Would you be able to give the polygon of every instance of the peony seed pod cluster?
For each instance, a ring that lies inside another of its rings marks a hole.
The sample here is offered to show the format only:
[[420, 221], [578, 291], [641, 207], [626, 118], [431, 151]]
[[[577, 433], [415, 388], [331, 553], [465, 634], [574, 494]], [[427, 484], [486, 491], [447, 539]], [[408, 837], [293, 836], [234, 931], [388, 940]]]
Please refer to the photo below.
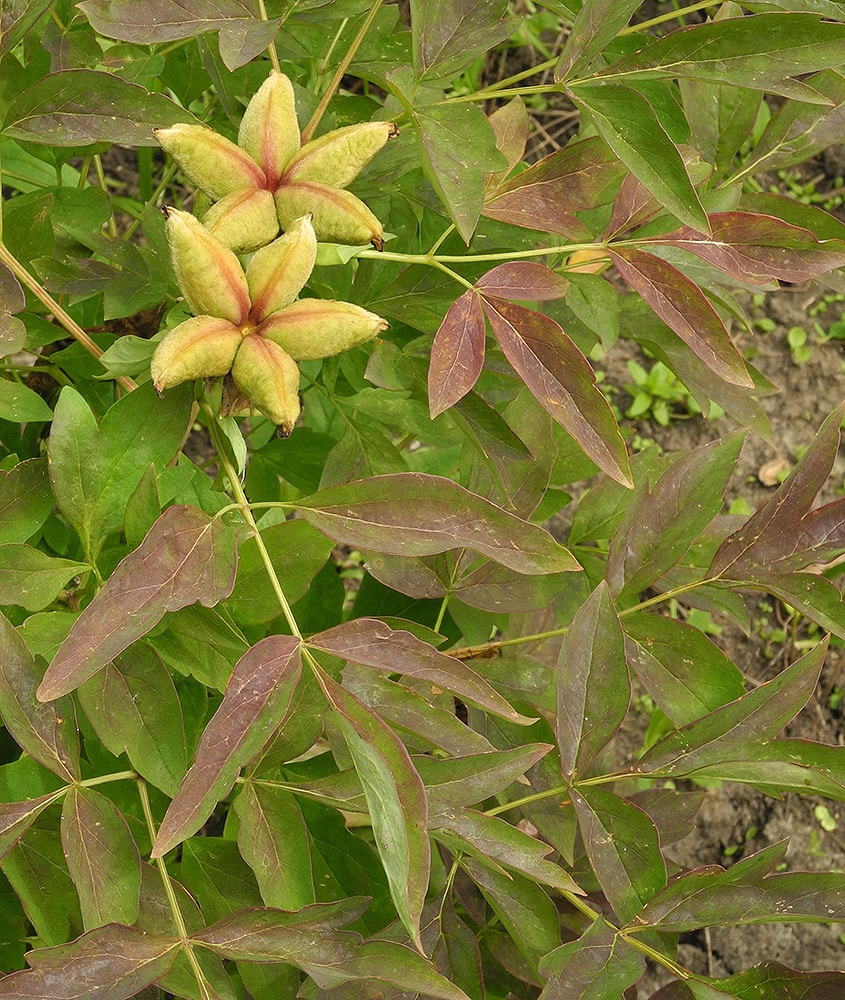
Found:
[[[177, 282], [193, 316], [167, 333], [156, 349], [151, 364], [152, 381], [159, 392], [186, 380], [224, 377], [223, 415], [257, 410], [279, 425], [281, 434], [289, 435], [300, 413], [298, 362], [332, 356], [372, 338], [388, 326], [382, 318], [348, 302], [297, 298], [312, 273], [319, 241], [383, 247], [383, 227], [363, 202], [344, 189], [396, 131], [392, 123], [365, 123], [335, 130], [302, 146], [296, 117], [292, 85], [285, 75], [273, 72], [247, 105], [236, 144], [203, 126], [185, 124], [157, 130], [155, 136], [199, 190], [194, 203], [205, 207], [199, 216], [172, 209], [166, 211], [166, 232]], [[251, 253], [245, 268], [236, 254]]]
[[152, 379], [158, 392], [190, 379], [231, 376], [236, 392], [228, 391], [225, 405], [227, 414], [253, 408], [280, 426], [281, 433], [289, 435], [300, 413], [298, 361], [328, 357], [369, 340], [388, 326], [380, 317], [356, 305], [341, 301], [296, 298], [310, 275], [316, 258], [317, 238], [309, 215], [293, 221], [284, 234], [254, 253], [245, 271], [236, 255], [215, 237], [192, 214], [171, 209], [167, 210], [166, 229], [174, 270], [183, 295], [194, 316], [169, 331], [156, 349], [151, 364]]

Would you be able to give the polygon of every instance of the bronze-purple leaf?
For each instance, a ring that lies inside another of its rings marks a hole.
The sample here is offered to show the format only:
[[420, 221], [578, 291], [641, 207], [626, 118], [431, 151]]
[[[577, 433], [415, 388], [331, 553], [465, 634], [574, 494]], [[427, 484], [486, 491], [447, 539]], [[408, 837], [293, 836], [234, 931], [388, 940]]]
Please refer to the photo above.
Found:
[[436, 334], [432, 344], [428, 378], [428, 388], [430, 412], [432, 419], [456, 403], [473, 388], [483, 368], [485, 352], [485, 321], [478, 295], [471, 290], [467, 290], [449, 308]]
[[509, 174], [521, 161], [526, 147], [530, 126], [528, 113], [524, 101], [517, 97], [493, 111], [488, 120], [492, 129], [498, 151], [504, 156], [508, 164], [505, 170], [486, 176], [485, 183], [488, 193], [499, 187]]
[[36, 688], [42, 674], [20, 634], [4, 616], [0, 613], [0, 713], [4, 724], [19, 746], [38, 762], [70, 783], [80, 777], [78, 736], [73, 702], [68, 698], [48, 705], [42, 704], [36, 697]]
[[468, 548], [516, 571], [529, 575], [580, 570], [580, 566], [568, 551], [539, 526], [516, 517], [446, 478], [418, 473], [400, 473], [373, 477], [327, 488], [294, 503], [306, 519], [330, 537], [358, 548], [397, 555], [418, 556], [432, 555], [457, 548]]
[[591, 231], [573, 213], [607, 203], [613, 196], [613, 190], [624, 174], [624, 169], [615, 155], [600, 138], [592, 137], [569, 144], [563, 149], [553, 153], [501, 185], [483, 208], [482, 214], [493, 219], [527, 228], [559, 234], [570, 239], [592, 239]]
[[593, 461], [610, 477], [626, 486], [632, 485], [625, 446], [609, 405], [595, 383], [595, 375], [588, 361], [555, 321], [539, 313], [496, 297], [485, 298], [485, 310], [494, 333], [508, 360], [535, 397], [557, 422], [561, 424]]
[[196, 508], [181, 505], [168, 508], [157, 520], [140, 546], [123, 559], [107, 582], [76, 621], [47, 671], [37, 691], [40, 701], [51, 701], [75, 689], [156, 625], [167, 611], [175, 611], [198, 602], [209, 608], [230, 594], [234, 584], [236, 564], [235, 531], [220, 518], [213, 518]]
[[178, 938], [153, 935], [119, 924], [111, 924], [88, 932], [69, 944], [30, 951], [26, 957], [32, 968], [16, 972], [2, 980], [2, 995], [5, 1000], [79, 1000], [95, 996], [100, 1000], [123, 1000], [133, 996], [165, 974], [172, 964], [181, 944]]
[[565, 297], [568, 287], [568, 282], [563, 276], [543, 265], [530, 261], [512, 261], [497, 266], [477, 280], [475, 287], [487, 295], [493, 295], [513, 301], [545, 301]]
[[709, 216], [712, 232], [712, 238], [687, 226], [659, 238], [655, 242], [678, 247], [697, 255], [740, 281], [764, 285], [774, 279], [796, 282], [803, 282], [845, 264], [845, 242], [833, 239], [820, 241], [811, 231], [788, 223], [773, 216], [741, 211], [714, 213]]
[[466, 701], [516, 724], [531, 725], [538, 720], [520, 714], [477, 673], [461, 661], [439, 652], [430, 645], [404, 630], [394, 630], [378, 619], [362, 618], [345, 623], [311, 637], [308, 644], [333, 655], [387, 673], [398, 673], [423, 679], [462, 698]]
[[301, 671], [300, 642], [293, 636], [273, 635], [258, 642], [236, 664], [220, 706], [203, 733], [192, 765], [182, 782], [163, 819], [152, 852], [152, 857], [160, 857], [198, 830], [208, 818], [217, 802], [229, 792], [240, 769], [253, 758], [285, 718]]
[[24, 801], [0, 804], [0, 858], [6, 855], [15, 845], [20, 838], [45, 808], [63, 795], [65, 790], [61, 790]]
[[753, 381], [738, 350], [733, 343], [720, 317], [705, 295], [691, 279], [665, 260], [635, 247], [620, 247], [609, 250], [611, 259], [625, 282], [644, 299], [653, 310], [691, 349], [712, 371], [732, 384], [753, 388]]

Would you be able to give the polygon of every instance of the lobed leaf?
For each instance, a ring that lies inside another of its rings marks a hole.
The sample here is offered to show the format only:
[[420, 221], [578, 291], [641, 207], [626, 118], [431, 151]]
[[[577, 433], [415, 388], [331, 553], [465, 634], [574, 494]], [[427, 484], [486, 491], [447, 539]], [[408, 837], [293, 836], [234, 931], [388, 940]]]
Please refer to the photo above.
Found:
[[128, 82], [109, 72], [85, 69], [67, 69], [41, 77], [11, 100], [7, 108], [3, 133], [11, 138], [53, 146], [83, 146], [101, 142], [122, 143], [138, 146], [156, 146], [155, 129], [195, 120], [192, 114], [163, 95], [149, 92], [142, 86]]
[[510, 514], [445, 478], [417, 473], [400, 474], [373, 477], [327, 488], [295, 503], [303, 517], [330, 537], [352, 546], [397, 555], [422, 556], [435, 554], [459, 547], [467, 547], [519, 572], [531, 575], [580, 569], [574, 558], [543, 529]]
[[111, 923], [133, 925], [138, 914], [140, 883], [140, 856], [124, 817], [110, 800], [96, 790], [75, 785], [69, 789], [63, 805], [61, 825], [61, 837], [68, 868], [79, 896], [84, 926], [89, 930]]
[[78, 736], [73, 703], [68, 697], [51, 704], [43, 704], [36, 698], [36, 688], [41, 678], [41, 671], [20, 634], [4, 616], [0, 615], [0, 714], [7, 730], [21, 748], [35, 760], [69, 783], [80, 777]]
[[635, 492], [610, 543], [606, 575], [611, 591], [618, 596], [634, 596], [647, 588], [681, 560], [696, 538], [721, 511], [724, 492], [735, 467], [744, 438], [743, 432], [720, 441], [712, 442], [676, 457], [650, 488], [648, 481], [643, 481]]
[[187, 745], [182, 707], [171, 676], [155, 652], [144, 645], [138, 645], [129, 653], [120, 654], [78, 689], [77, 698], [99, 739], [108, 750], [117, 756], [125, 752], [136, 771], [171, 797], [175, 794], [188, 766]]
[[584, 222], [577, 218], [576, 212], [590, 209], [612, 200], [615, 187], [621, 181], [624, 171], [612, 149], [596, 136], [574, 142], [542, 159], [489, 192], [482, 211], [485, 217], [530, 229], [559, 234], [570, 239], [592, 239], [592, 234]]
[[485, 349], [485, 324], [484, 315], [478, 295], [471, 290], [466, 290], [449, 308], [432, 342], [428, 378], [429, 411], [432, 419], [462, 399], [474, 387], [483, 368]]
[[639, 294], [658, 315], [711, 371], [733, 385], [749, 388], [754, 384], [743, 359], [733, 343], [719, 315], [699, 287], [681, 271], [661, 258], [633, 246], [609, 250], [610, 257], [626, 284]]
[[557, 670], [557, 710], [556, 729], [562, 773], [569, 780], [577, 773], [586, 769], [613, 736], [627, 713], [630, 697], [630, 681], [625, 664], [623, 635], [608, 586], [602, 581], [578, 610], [561, 644]]
[[762, 13], [684, 27], [650, 42], [637, 51], [617, 60], [599, 72], [596, 77], [608, 80], [628, 80], [689, 77], [774, 93], [822, 104], [827, 101], [809, 86], [793, 79], [796, 75], [841, 65], [842, 44], [845, 39], [845, 25], [822, 21], [817, 14]]
[[234, 529], [194, 508], [176, 505], [167, 509], [156, 522], [141, 545], [122, 560], [106, 583], [76, 621], [45, 674], [37, 693], [40, 700], [51, 701], [75, 689], [156, 625], [168, 611], [175, 611], [199, 601], [209, 608], [230, 593], [234, 582], [236, 562]]
[[555, 321], [539, 313], [492, 296], [484, 300], [484, 307], [494, 333], [507, 359], [538, 401], [575, 440], [583, 450], [607, 475], [626, 486], [631, 485], [627, 453], [617, 425], [607, 401], [596, 385], [594, 371], [576, 346]]
[[340, 625], [311, 637], [308, 641], [309, 645], [338, 657], [387, 673], [397, 673], [425, 680], [460, 697], [470, 703], [519, 725], [532, 725], [536, 720], [520, 714], [480, 676], [463, 662], [437, 651], [430, 645], [404, 630], [394, 630], [377, 619], [361, 618]]
[[153, 848], [152, 857], [160, 857], [194, 833], [204, 824], [217, 802], [228, 794], [240, 769], [251, 760], [286, 716], [301, 672], [300, 641], [293, 636], [273, 635], [258, 642], [240, 658], [233, 671], [222, 702], [203, 732], [191, 767], [185, 776], [163, 819]]
[[430, 867], [430, 848], [427, 831], [428, 809], [424, 786], [404, 746], [395, 733], [357, 698], [335, 682], [321, 670], [317, 678], [331, 706], [337, 713], [342, 732], [365, 793], [376, 845], [387, 876], [391, 895], [401, 921], [415, 945], [421, 950], [420, 921], [429, 881]]
[[655, 110], [641, 93], [619, 83], [575, 85], [570, 92], [574, 101], [588, 112], [599, 134], [627, 168], [672, 214], [690, 226], [706, 232], [708, 228], [707, 217], [688, 174], [682, 155], [667, 133]]
[[99, 1000], [123, 1000], [136, 994], [165, 974], [173, 962], [180, 947], [180, 939], [149, 934], [118, 924], [110, 924], [87, 933], [69, 944], [30, 951], [26, 956], [33, 968], [12, 973], [3, 980], [2, 995], [7, 1000], [43, 1000], [48, 997], [58, 1000], [82, 1000], [95, 995]]

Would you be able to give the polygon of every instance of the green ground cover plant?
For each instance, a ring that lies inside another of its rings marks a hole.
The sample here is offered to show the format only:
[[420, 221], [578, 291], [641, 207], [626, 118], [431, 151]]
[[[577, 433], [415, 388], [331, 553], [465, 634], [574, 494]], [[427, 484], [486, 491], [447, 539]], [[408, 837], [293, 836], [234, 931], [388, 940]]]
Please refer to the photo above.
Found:
[[[0, 714], [4, 723], [0, 790], [0, 997], [379, 998], [634, 1000], [648, 961], [672, 975], [654, 1000], [824, 1000], [841, 994], [845, 973], [791, 971], [764, 954], [751, 970], [717, 981], [678, 963], [678, 936], [702, 928], [777, 921], [845, 922], [845, 872], [792, 872], [778, 843], [723, 867], [677, 870], [670, 845], [693, 829], [703, 785], [723, 781], [835, 803], [845, 799], [845, 748], [781, 735], [814, 694], [830, 636], [845, 640], [845, 608], [832, 564], [845, 550], [845, 498], [816, 506], [836, 458], [845, 406], [833, 411], [772, 497], [750, 515], [726, 513], [723, 500], [745, 434], [770, 434], [760, 399], [775, 390], [742, 352], [748, 324], [737, 294], [806, 281], [845, 266], [845, 226], [821, 208], [768, 190], [760, 174], [794, 169], [845, 135], [845, 8], [832, 0], [798, 0], [648, 5], [633, 0], [411, 0], [410, 6], [355, 0], [56, 0], [9, 0], [0, 11], [2, 238], [0, 242]], [[723, 412], [710, 443], [684, 452], [630, 449], [595, 374], [619, 340], [635, 342], [704, 413]], [[756, 595], [779, 599], [817, 626], [818, 642], [759, 687], [677, 608], [748, 628]], [[532, 109], [558, 104], [577, 110], [577, 127], [561, 148], [529, 164]], [[623, 753], [615, 740], [637, 698], [663, 713], [647, 750]], [[485, 69], [518, 51], [526, 68], [492, 78]]]

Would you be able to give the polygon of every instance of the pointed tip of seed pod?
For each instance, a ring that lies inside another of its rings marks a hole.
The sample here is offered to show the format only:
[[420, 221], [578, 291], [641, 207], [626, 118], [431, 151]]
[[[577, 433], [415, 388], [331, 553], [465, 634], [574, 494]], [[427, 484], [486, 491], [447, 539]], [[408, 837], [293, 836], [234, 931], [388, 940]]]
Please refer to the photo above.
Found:
[[382, 234], [376, 234], [371, 240], [371, 244], [377, 252], [383, 252], [384, 248], [384, 239]]

